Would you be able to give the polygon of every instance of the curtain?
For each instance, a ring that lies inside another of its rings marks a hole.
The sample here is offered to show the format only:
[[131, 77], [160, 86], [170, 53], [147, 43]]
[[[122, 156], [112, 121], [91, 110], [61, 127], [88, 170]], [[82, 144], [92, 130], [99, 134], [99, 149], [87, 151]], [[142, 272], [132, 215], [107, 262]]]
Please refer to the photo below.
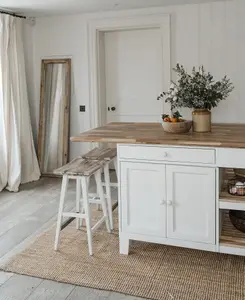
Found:
[[13, 17], [9, 15], [0, 14], [0, 191], [6, 187], [9, 191], [18, 191], [20, 184], [38, 180], [40, 176], [40, 172], [34, 146], [30, 117], [27, 93], [27, 88], [24, 57], [23, 34], [23, 19]]

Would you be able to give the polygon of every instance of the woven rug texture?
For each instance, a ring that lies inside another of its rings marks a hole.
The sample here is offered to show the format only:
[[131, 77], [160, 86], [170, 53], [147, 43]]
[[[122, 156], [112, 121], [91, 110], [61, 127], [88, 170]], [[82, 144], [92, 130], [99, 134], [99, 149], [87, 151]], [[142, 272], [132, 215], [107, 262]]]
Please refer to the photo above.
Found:
[[[41, 278], [93, 288], [113, 291], [146, 298], [161, 300], [181, 300], [245, 300], [245, 261], [244, 257], [228, 255], [148, 243], [134, 242], [130, 248], [130, 254], [126, 256], [119, 254], [119, 245], [118, 228], [110, 235], [104, 226], [93, 235], [93, 242], [94, 256], [88, 256], [87, 239], [85, 230], [76, 230], [74, 222], [62, 231], [60, 247], [58, 253], [53, 250], [55, 227], [39, 236], [35, 242], [0, 269], [7, 271]], [[100, 213], [93, 211], [94, 222]], [[114, 211], [115, 225], [117, 227], [117, 211]]]

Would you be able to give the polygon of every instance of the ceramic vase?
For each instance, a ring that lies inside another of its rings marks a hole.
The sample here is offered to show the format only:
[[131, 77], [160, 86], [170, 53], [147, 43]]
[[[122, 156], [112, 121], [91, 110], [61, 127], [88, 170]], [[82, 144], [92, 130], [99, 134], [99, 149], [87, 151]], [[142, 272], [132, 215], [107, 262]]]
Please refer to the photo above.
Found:
[[211, 130], [211, 113], [209, 110], [205, 109], [195, 109], [192, 113], [193, 127], [193, 131], [196, 132], [210, 132]]

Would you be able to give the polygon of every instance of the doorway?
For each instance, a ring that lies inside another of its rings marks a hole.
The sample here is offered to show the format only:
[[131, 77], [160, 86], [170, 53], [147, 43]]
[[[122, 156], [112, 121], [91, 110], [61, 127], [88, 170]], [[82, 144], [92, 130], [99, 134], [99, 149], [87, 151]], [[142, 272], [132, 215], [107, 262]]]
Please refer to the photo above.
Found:
[[101, 67], [100, 80], [101, 92], [100, 99], [102, 119], [104, 124], [111, 122], [156, 122], [160, 121], [162, 110], [162, 102], [155, 99], [162, 90], [163, 75], [162, 48], [161, 32], [160, 28], [147, 28], [145, 29], [125, 30], [104, 32], [100, 36], [100, 53], [101, 57], [100, 61]]
[[[170, 63], [170, 16], [167, 14], [159, 14], [149, 15], [136, 12], [129, 16], [123, 16], [115, 12], [111, 18], [90, 19], [87, 24], [88, 40], [88, 52], [90, 112], [90, 124], [91, 128], [97, 127], [113, 121], [132, 122], [155, 122], [160, 121], [164, 103], [156, 100], [159, 93], [169, 88], [171, 68]], [[168, 106], [163, 109], [167, 112]]]

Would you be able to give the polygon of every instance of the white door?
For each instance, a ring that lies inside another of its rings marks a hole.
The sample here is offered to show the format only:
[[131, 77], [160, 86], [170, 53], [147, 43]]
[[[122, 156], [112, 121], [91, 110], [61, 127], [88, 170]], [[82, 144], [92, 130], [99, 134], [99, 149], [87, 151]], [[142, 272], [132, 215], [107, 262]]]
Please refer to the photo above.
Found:
[[121, 162], [120, 166], [121, 178], [121, 199], [120, 197], [122, 230], [125, 232], [139, 234], [166, 237], [166, 208], [165, 165], [145, 163], [135, 162]]
[[161, 117], [163, 102], [155, 100], [162, 90], [163, 80], [162, 49], [162, 40], [160, 28], [151, 29], [146, 29], [130, 30], [107, 32], [104, 34], [105, 64], [105, 84], [106, 86], [105, 93], [107, 112], [106, 122], [118, 121], [127, 122], [156, 122], [160, 121]]
[[215, 169], [202, 167], [176, 166], [166, 166], [167, 192], [167, 237], [187, 241], [215, 244]]

